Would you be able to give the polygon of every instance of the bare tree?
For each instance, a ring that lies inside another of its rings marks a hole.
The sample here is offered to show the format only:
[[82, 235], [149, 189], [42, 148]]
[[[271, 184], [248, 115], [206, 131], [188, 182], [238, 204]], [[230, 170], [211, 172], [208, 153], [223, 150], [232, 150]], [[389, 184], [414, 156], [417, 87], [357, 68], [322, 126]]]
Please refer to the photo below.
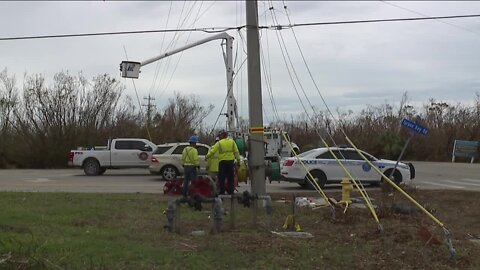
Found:
[[168, 105], [160, 112], [156, 114], [153, 120], [153, 129], [155, 133], [154, 138], [159, 141], [163, 142], [170, 141], [185, 141], [192, 133], [200, 133], [200, 128], [202, 127], [202, 123], [205, 118], [214, 108], [211, 104], [206, 107], [202, 106], [197, 96], [193, 95], [185, 96], [176, 92], [174, 97], [170, 99]]
[[18, 99], [18, 90], [16, 86], [16, 81], [14, 76], [10, 77], [9, 78], [8, 74], [6, 67], [0, 74], [0, 125], [1, 129], [0, 136], [0, 167], [5, 167], [9, 163], [11, 163], [10, 158], [11, 154], [10, 153], [13, 149], [12, 136], [9, 135], [12, 133], [12, 128], [11, 121], [12, 113], [15, 109], [17, 105]]

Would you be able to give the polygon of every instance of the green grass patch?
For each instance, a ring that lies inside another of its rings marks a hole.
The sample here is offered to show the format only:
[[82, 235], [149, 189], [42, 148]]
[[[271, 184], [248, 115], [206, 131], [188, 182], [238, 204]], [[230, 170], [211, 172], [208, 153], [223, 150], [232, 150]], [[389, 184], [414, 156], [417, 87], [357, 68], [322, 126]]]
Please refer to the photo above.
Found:
[[[273, 235], [266, 230], [263, 211], [259, 208], [258, 227], [253, 227], [251, 221], [252, 213], [250, 209], [236, 205], [236, 229], [229, 230], [229, 215], [224, 218], [224, 232], [214, 235], [209, 234], [210, 224], [210, 204], [204, 204], [204, 211], [194, 211], [186, 205], [181, 206], [182, 234], [169, 233], [164, 227], [168, 221], [163, 213], [167, 206], [167, 197], [151, 194], [22, 193], [0, 192], [0, 269], [306, 269], [338, 269], [361, 268], [375, 269], [392, 268], [475, 268], [480, 266], [479, 259], [471, 255], [479, 254], [480, 248], [464, 239], [455, 242], [459, 253], [455, 260], [450, 260], [448, 252], [444, 245], [426, 247], [417, 235], [415, 224], [426, 223], [423, 217], [398, 218], [386, 215], [382, 221], [386, 231], [382, 234], [375, 232], [376, 224], [365, 209], [350, 209], [345, 216], [337, 210], [337, 221], [331, 221], [329, 208], [317, 210], [299, 209], [297, 220], [304, 230], [313, 234], [315, 238], [307, 239], [284, 238]], [[282, 231], [283, 222], [292, 209], [290, 204], [274, 203], [271, 230]], [[202, 236], [193, 236], [189, 233], [194, 230], [203, 230], [208, 233]], [[224, 206], [229, 209], [229, 201]]]

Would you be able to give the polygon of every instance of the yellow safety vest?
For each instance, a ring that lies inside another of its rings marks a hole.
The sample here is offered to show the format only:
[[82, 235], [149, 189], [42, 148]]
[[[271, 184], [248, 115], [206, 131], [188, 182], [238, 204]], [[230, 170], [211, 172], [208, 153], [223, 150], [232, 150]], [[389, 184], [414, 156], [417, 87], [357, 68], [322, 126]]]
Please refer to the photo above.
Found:
[[214, 145], [213, 146], [207, 155], [207, 159], [210, 159], [214, 154], [218, 152], [218, 158], [219, 162], [225, 160], [232, 160], [236, 159], [239, 164], [240, 160], [240, 157], [238, 148], [234, 140], [230, 138], [226, 138], [221, 140]]
[[[208, 168], [209, 171], [215, 173], [219, 171], [219, 164], [218, 153], [214, 153], [211, 158], [209, 158], [207, 162]], [[208, 153], [212, 152], [210, 148]]]
[[199, 161], [198, 152], [196, 148], [191, 146], [188, 146], [184, 148], [182, 152], [182, 162], [184, 166], [197, 166], [199, 165]]

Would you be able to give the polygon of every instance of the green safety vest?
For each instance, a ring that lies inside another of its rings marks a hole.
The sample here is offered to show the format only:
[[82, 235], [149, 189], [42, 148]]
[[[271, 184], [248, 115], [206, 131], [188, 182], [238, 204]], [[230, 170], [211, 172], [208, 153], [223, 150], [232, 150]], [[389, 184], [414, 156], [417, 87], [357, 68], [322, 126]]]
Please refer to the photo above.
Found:
[[221, 140], [214, 145], [213, 146], [207, 155], [207, 159], [210, 159], [214, 154], [218, 152], [218, 159], [219, 161], [228, 160], [232, 160], [236, 159], [238, 163], [239, 161], [240, 163], [240, 157], [238, 148], [234, 140], [230, 138], [226, 138]]
[[199, 161], [198, 152], [196, 148], [191, 146], [188, 146], [184, 148], [182, 152], [182, 162], [184, 166], [197, 166], [199, 165]]

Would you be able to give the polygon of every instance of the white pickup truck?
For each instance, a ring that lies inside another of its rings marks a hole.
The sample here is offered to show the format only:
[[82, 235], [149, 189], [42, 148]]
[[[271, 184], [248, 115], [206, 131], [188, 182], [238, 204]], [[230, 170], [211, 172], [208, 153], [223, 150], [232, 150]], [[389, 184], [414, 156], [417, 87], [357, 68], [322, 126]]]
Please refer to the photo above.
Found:
[[146, 139], [130, 138], [118, 138], [108, 141], [108, 146], [94, 147], [91, 149], [85, 149], [80, 147], [76, 150], [71, 150], [69, 154], [68, 165], [72, 167], [82, 167], [86, 175], [101, 175], [109, 168], [119, 169], [120, 168], [148, 168], [152, 153], [158, 146]]

